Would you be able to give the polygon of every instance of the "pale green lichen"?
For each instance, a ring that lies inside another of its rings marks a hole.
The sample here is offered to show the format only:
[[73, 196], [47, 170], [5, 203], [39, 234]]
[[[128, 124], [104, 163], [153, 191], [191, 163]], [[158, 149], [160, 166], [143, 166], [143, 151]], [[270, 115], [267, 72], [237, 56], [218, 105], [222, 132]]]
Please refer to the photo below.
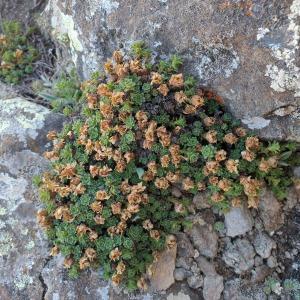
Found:
[[7, 212], [6, 208], [5, 208], [1, 206], [0, 207], [0, 216], [2, 216], [6, 214]]
[[8, 232], [5, 232], [1, 233], [0, 231], [0, 257], [8, 255], [13, 247], [14, 247], [13, 238]]
[[26, 274], [20, 274], [14, 281], [14, 283], [17, 288], [17, 289], [22, 290], [28, 285], [33, 283], [33, 278], [30, 276]]
[[31, 241], [29, 242], [25, 245], [25, 247], [28, 251], [29, 250], [33, 249], [35, 245], [34, 241]]
[[20, 98], [14, 98], [12, 99], [8, 99], [4, 101], [0, 101], [0, 116], [1, 120], [0, 129], [0, 135], [9, 135], [16, 136], [18, 140], [22, 142], [26, 145], [26, 138], [28, 137], [34, 140], [38, 135], [38, 130], [43, 128], [46, 115], [50, 112], [45, 108]]

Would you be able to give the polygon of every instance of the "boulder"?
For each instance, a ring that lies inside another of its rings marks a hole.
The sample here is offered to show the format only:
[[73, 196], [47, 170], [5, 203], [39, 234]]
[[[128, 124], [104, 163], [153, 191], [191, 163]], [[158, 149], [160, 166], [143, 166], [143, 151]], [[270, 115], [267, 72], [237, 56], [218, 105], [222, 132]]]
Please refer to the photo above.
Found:
[[128, 0], [101, 0], [71, 1], [49, 0], [39, 19], [39, 23], [44, 32], [51, 35], [59, 48], [61, 55], [59, 63], [63, 66], [68, 59], [74, 63], [82, 77], [87, 78], [110, 56], [115, 48], [128, 48], [135, 40], [144, 40], [158, 54], [170, 55], [176, 52], [183, 56], [187, 70], [198, 77], [201, 85], [212, 88], [224, 99], [227, 107], [251, 129], [257, 130], [261, 136], [268, 138], [291, 139], [300, 139], [300, 131], [298, 109], [300, 101], [299, 48], [298, 19], [300, 12], [298, 0], [225, 1], [193, 0], [188, 1], [164, 0], [159, 1], [145, 0], [138, 1]]
[[61, 128], [62, 122], [62, 117], [51, 112], [47, 109], [19, 97], [15, 98], [9, 98], [15, 94], [8, 89], [2, 89], [0, 103], [0, 213], [0, 298], [21, 300], [26, 299], [41, 299], [45, 291], [44, 283], [41, 277], [41, 273], [48, 258], [48, 244], [43, 232], [36, 223], [36, 212], [40, 206], [37, 193], [32, 184], [32, 176], [40, 173], [47, 169], [49, 163], [41, 156], [46, 144], [44, 138], [48, 130]]

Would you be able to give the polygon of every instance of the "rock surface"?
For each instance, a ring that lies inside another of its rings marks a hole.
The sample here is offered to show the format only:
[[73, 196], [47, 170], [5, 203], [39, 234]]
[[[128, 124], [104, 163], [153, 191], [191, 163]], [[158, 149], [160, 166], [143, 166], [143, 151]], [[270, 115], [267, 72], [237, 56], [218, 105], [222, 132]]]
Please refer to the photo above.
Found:
[[155, 291], [160, 291], [168, 289], [175, 281], [174, 276], [175, 264], [177, 249], [176, 245], [170, 249], [167, 249], [160, 253], [157, 261], [153, 263], [153, 265], [152, 270], [153, 274], [150, 279], [150, 290]]
[[272, 249], [276, 247], [276, 244], [267, 234], [260, 232], [255, 237], [253, 242], [255, 250], [256, 250], [257, 254], [258, 254], [263, 258], [268, 258], [271, 254]]
[[262, 219], [266, 231], [271, 232], [272, 232], [280, 228], [284, 222], [284, 215], [282, 212], [282, 206], [271, 191], [264, 189], [260, 196], [260, 198], [259, 207], [261, 219]]
[[32, 176], [38, 174], [47, 168], [48, 163], [40, 154], [45, 148], [44, 136], [48, 130], [57, 129], [61, 126], [62, 117], [52, 113], [47, 109], [20, 98], [6, 99], [12, 96], [11, 92], [6, 93], [2, 90], [0, 102], [0, 226], [0, 299], [14, 299], [18, 300], [29, 299], [40, 299], [44, 292], [44, 283], [40, 276], [48, 256], [48, 246], [44, 235], [36, 223], [36, 213], [39, 205], [38, 198], [32, 183]]
[[103, 0], [71, 1], [49, 0], [39, 22], [45, 32], [50, 33], [63, 54], [60, 61], [63, 65], [68, 58], [74, 62], [81, 75], [86, 78], [102, 64], [111, 54], [114, 49], [120, 47], [128, 48], [136, 40], [145, 40], [156, 53], [168, 55], [177, 52], [184, 57], [187, 69], [198, 77], [201, 85], [211, 87], [224, 99], [230, 110], [250, 128], [258, 130], [261, 135], [268, 138], [275, 137], [282, 139], [300, 139], [299, 112], [300, 95], [299, 54], [299, 33], [298, 18], [300, 14], [299, 0], [286, 0], [282, 1], [270, 0], [252, 1], [232, 0], [192, 0], [188, 1], [168, 0], [155, 1], [149, 0], [134, 1], [130, 0]]
[[234, 237], [240, 235], [242, 235], [251, 230], [253, 225], [253, 219], [250, 213], [248, 208], [244, 207], [232, 207], [228, 213], [225, 213], [225, 225], [227, 232], [227, 236]]
[[234, 270], [237, 274], [241, 274], [246, 271], [250, 269], [254, 266], [254, 259], [255, 253], [253, 247], [250, 242], [246, 239], [238, 239], [233, 242], [234, 243], [229, 242], [226, 246], [226, 248], [223, 254], [223, 259], [227, 265], [234, 268]]
[[199, 224], [195, 224], [189, 232], [188, 232], [191, 239], [195, 247], [199, 252], [201, 255], [212, 258], [216, 256], [218, 248], [218, 237], [214, 230], [209, 226], [206, 224], [203, 225]]
[[223, 283], [223, 277], [218, 275], [213, 275], [215, 276], [207, 276], [204, 278], [203, 295], [204, 299], [207, 300], [219, 300], [222, 292], [224, 288]]

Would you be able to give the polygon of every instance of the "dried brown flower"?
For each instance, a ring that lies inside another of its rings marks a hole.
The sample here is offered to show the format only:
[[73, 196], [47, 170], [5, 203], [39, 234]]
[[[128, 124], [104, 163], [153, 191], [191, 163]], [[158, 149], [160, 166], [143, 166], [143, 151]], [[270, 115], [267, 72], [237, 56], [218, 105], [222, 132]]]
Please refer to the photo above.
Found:
[[219, 162], [222, 161], [226, 160], [227, 154], [227, 152], [226, 151], [222, 149], [222, 150], [217, 151], [215, 155], [215, 160]]
[[113, 203], [111, 204], [112, 214], [117, 215], [117, 214], [121, 214], [121, 203], [119, 202], [115, 202], [117, 203]]
[[226, 161], [225, 164], [226, 168], [230, 173], [234, 173], [238, 174], [238, 169], [239, 161], [237, 160], [230, 159]]
[[160, 238], [160, 232], [157, 230], [152, 229], [151, 231], [150, 229], [150, 237], [156, 240], [159, 240]]
[[79, 267], [82, 271], [83, 270], [89, 267], [90, 265], [90, 263], [87, 257], [85, 256], [84, 256], [80, 258], [79, 263]]
[[245, 145], [247, 150], [250, 150], [254, 151], [259, 149], [260, 145], [259, 139], [256, 137], [248, 137], [246, 140]]
[[96, 250], [92, 248], [86, 248], [85, 252], [85, 256], [89, 259], [88, 260], [92, 262], [93, 261], [94, 261], [97, 255], [96, 254]]
[[178, 74], [172, 75], [170, 79], [169, 80], [169, 85], [172, 87], [178, 88], [183, 87], [184, 83], [183, 74], [182, 73]]
[[238, 139], [233, 133], [229, 133], [225, 135], [223, 139], [225, 142], [231, 145], [235, 144], [238, 140]]
[[148, 231], [152, 229], [153, 229], [154, 226], [153, 225], [151, 221], [149, 220], [151, 219], [146, 219], [143, 223], [143, 228]]
[[163, 96], [167, 96], [169, 91], [169, 89], [167, 85], [165, 84], [161, 84], [157, 89]]
[[187, 101], [188, 99], [188, 98], [184, 92], [182, 91], [178, 91], [180, 92], [176, 92], [175, 95], [175, 101], [181, 104]]
[[119, 260], [119, 259], [122, 254], [122, 253], [117, 246], [115, 249], [111, 250], [111, 251], [109, 255], [109, 256], [112, 261], [116, 261]]
[[255, 158], [255, 153], [251, 152], [252, 151], [244, 150], [246, 151], [242, 151], [241, 154], [243, 159], [250, 162], [254, 160]]
[[195, 184], [194, 181], [189, 177], [187, 177], [183, 179], [182, 184], [183, 189], [187, 191], [194, 188]]
[[205, 102], [204, 99], [203, 97], [202, 99], [202, 97], [198, 95], [194, 95], [193, 97], [192, 95], [191, 101], [190, 101], [193, 106], [197, 109], [203, 106]]
[[203, 124], [204, 122], [205, 126], [209, 127], [215, 124], [216, 123], [216, 119], [213, 117], [206, 117], [203, 119]]
[[94, 201], [90, 206], [92, 210], [96, 213], [101, 213], [103, 208], [103, 204], [102, 206], [101, 202], [97, 201]]
[[105, 218], [104, 218], [100, 215], [96, 215], [94, 218], [95, 223], [99, 225], [103, 225], [105, 222]]
[[163, 177], [161, 178], [156, 178], [154, 183], [157, 188], [162, 189], [167, 189], [169, 187], [169, 183], [167, 179]]
[[161, 74], [160, 74], [156, 72], [152, 72], [151, 75], [151, 85], [158, 85], [162, 84], [163, 79]]
[[242, 137], [246, 136], [247, 132], [246, 129], [242, 128], [243, 127], [239, 127], [235, 129], [235, 134], [236, 132], [237, 136]]
[[205, 132], [204, 138], [211, 144], [217, 143], [217, 132], [215, 130], [212, 130], [208, 131], [206, 134]]

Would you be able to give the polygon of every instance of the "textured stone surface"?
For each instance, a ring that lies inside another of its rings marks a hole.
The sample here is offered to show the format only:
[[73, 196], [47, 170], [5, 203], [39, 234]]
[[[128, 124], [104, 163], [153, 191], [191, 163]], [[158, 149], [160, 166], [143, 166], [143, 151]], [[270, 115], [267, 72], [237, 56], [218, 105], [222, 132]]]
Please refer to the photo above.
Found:
[[267, 234], [260, 232], [255, 236], [253, 243], [255, 249], [257, 253], [258, 254], [263, 258], [268, 258], [271, 254], [272, 249], [276, 247], [276, 244], [273, 239], [270, 238]]
[[[29, 299], [41, 299], [44, 291], [44, 285], [40, 275], [48, 256], [48, 246], [44, 235], [36, 223], [36, 213], [39, 205], [37, 195], [32, 185], [32, 176], [41, 172], [47, 168], [48, 163], [41, 155], [41, 151], [45, 148], [39, 144], [48, 130], [61, 127], [61, 117], [50, 112], [46, 109], [21, 98], [5, 99], [13, 94], [9, 91], [5, 94], [3, 89], [0, 101], [0, 226], [0, 299], [14, 299], [18, 300]], [[56, 124], [52, 121], [57, 120]]]
[[251, 269], [254, 265], [254, 259], [255, 253], [253, 247], [250, 242], [246, 239], [238, 239], [233, 242], [234, 243], [229, 242], [226, 244], [226, 248], [223, 254], [223, 259], [227, 265], [234, 268], [234, 270], [237, 274], [241, 274]]
[[228, 213], [225, 213], [225, 225], [227, 232], [227, 236], [234, 237], [240, 235], [242, 235], [251, 230], [253, 225], [253, 219], [250, 213], [248, 208], [244, 207], [232, 207]]
[[223, 281], [223, 277], [219, 275], [215, 275], [213, 276], [207, 276], [204, 278], [203, 295], [204, 299], [207, 300], [218, 300], [221, 298], [221, 294], [224, 288]]
[[249, 284], [246, 284], [241, 281], [241, 279], [237, 278], [226, 282], [223, 295], [224, 295], [224, 300], [254, 300], [252, 299], [259, 300], [265, 300], [268, 298], [263, 289], [264, 289], [264, 285], [257, 285], [249, 286]]
[[160, 253], [157, 262], [153, 263], [153, 267], [152, 270], [153, 274], [150, 279], [150, 289], [153, 291], [160, 291], [168, 289], [171, 285], [175, 282], [173, 273], [174, 273], [175, 268], [175, 264], [177, 249], [177, 247], [172, 247], [171, 249], [167, 249]]
[[195, 224], [189, 232], [188, 232], [191, 239], [195, 247], [199, 252], [201, 255], [212, 258], [216, 256], [218, 248], [218, 237], [214, 230], [209, 225], [205, 224], [203, 225], [199, 224]]
[[266, 231], [271, 232], [276, 230], [280, 228], [284, 222], [284, 215], [282, 210], [282, 206], [271, 191], [267, 190], [263, 190], [260, 196], [259, 209], [260, 215], [264, 225]]
[[69, 56], [83, 77], [88, 77], [91, 72], [97, 69], [116, 47], [122, 46], [128, 48], [132, 42], [141, 39], [146, 41], [156, 53], [171, 54], [178, 51], [187, 61], [187, 69], [199, 77], [201, 85], [212, 88], [225, 99], [227, 105], [235, 115], [241, 119], [250, 128], [257, 130], [265, 137], [300, 139], [299, 116], [300, 89], [299, 60], [299, 27], [298, 20], [300, 13], [299, 0], [288, 0], [280, 1], [272, 0], [250, 1], [234, 0], [192, 0], [188, 1], [170, 0], [155, 1], [149, 0], [134, 1], [130, 0], [102, 0], [71, 1], [49, 0], [40, 20], [45, 32], [49, 32], [61, 47], [63, 55], [61, 62], [65, 62]]

